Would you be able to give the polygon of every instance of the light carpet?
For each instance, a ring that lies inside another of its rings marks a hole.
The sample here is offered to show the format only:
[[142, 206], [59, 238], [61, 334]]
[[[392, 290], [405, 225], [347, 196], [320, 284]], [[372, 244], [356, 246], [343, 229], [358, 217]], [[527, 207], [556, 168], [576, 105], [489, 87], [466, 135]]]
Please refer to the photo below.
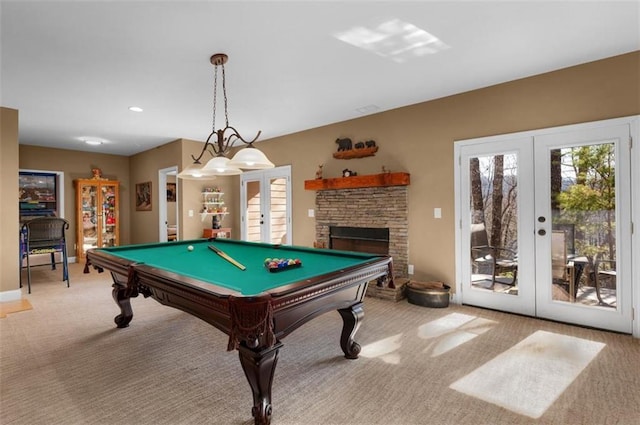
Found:
[[[345, 359], [339, 345], [341, 317], [332, 311], [309, 322], [284, 339], [273, 383], [273, 425], [594, 425], [598, 424], [637, 425], [640, 417], [640, 341], [628, 336], [454, 304], [438, 310], [402, 303], [365, 298], [365, 317], [355, 339], [364, 347], [358, 360]], [[71, 285], [68, 289], [58, 273], [42, 268], [33, 275], [32, 294], [22, 293], [34, 309], [10, 314], [0, 321], [0, 424], [5, 425], [251, 425], [252, 396], [236, 352], [226, 352], [227, 336], [199, 319], [140, 296], [132, 301], [134, 317], [129, 328], [117, 329], [112, 319], [119, 311], [111, 296], [111, 279], [108, 273], [82, 274], [83, 264], [71, 264]], [[537, 420], [452, 389], [450, 385], [539, 331], [605, 344], [602, 350]]]

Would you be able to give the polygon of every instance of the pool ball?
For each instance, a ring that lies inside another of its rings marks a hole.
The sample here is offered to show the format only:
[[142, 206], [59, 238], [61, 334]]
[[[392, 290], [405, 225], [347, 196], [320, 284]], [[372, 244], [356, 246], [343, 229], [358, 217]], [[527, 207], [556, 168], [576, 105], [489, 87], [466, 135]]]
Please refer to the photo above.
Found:
[[191, 245], [190, 245], [187, 247], [188, 251], [193, 251], [194, 249], [195, 248]]

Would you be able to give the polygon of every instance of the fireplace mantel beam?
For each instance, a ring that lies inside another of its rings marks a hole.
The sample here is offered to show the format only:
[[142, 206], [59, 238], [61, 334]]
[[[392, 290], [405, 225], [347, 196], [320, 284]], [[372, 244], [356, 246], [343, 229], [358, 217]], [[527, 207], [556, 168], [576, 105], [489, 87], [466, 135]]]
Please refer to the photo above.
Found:
[[410, 184], [410, 174], [399, 172], [397, 173], [385, 173], [372, 175], [354, 176], [338, 178], [307, 180], [305, 182], [305, 190], [330, 190], [360, 188], [397, 186], [406, 186]]

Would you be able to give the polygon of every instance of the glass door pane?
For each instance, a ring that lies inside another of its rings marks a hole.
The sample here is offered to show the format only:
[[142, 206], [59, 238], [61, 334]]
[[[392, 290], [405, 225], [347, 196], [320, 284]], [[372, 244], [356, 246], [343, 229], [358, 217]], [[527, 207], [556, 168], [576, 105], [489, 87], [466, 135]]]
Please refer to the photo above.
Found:
[[116, 205], [117, 199], [117, 186], [113, 185], [103, 184], [101, 186], [101, 228], [102, 232], [101, 237], [102, 247], [108, 247], [118, 245], [117, 237], [118, 233], [117, 229], [119, 225], [117, 211], [119, 205]]
[[253, 242], [262, 242], [262, 234], [263, 214], [261, 204], [261, 180], [247, 180], [245, 186], [246, 192], [246, 203], [245, 208], [246, 212], [245, 216], [246, 220], [245, 226], [246, 234], [245, 240]]
[[81, 190], [82, 229], [82, 252], [84, 253], [89, 249], [98, 247], [98, 225], [99, 215], [97, 205], [97, 185], [82, 185]]
[[518, 295], [518, 193], [517, 158], [515, 154], [500, 154], [487, 156], [471, 157], [469, 161], [470, 208], [471, 216], [470, 236], [471, 244], [471, 285], [472, 289], [498, 292], [510, 295]]
[[269, 184], [270, 196], [269, 200], [270, 204], [269, 212], [270, 228], [270, 243], [279, 244], [287, 243], [287, 224], [289, 220], [287, 204], [287, 179], [282, 177], [269, 178]]
[[615, 143], [603, 143], [585, 146], [576, 146], [550, 150], [550, 202], [552, 214], [552, 283], [554, 287], [552, 294], [553, 300], [614, 308], [616, 304], [616, 259], [615, 150]]

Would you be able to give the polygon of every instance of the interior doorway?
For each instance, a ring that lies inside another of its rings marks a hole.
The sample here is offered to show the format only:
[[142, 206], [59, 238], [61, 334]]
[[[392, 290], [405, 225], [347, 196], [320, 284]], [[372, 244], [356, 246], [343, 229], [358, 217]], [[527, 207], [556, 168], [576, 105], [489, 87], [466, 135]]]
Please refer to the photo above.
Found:
[[160, 169], [158, 177], [159, 185], [158, 193], [159, 205], [159, 242], [175, 241], [179, 239], [179, 210], [178, 206], [179, 197], [177, 180], [178, 166], [174, 166]]

